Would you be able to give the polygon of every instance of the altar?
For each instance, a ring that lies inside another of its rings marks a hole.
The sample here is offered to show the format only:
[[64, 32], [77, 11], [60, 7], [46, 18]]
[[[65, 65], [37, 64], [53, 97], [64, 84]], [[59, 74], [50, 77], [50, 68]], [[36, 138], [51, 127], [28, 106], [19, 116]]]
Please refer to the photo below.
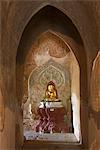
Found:
[[58, 95], [55, 85], [51, 80], [47, 85], [47, 89], [46, 90], [44, 99], [41, 101], [37, 112], [38, 112], [39, 118], [39, 123], [36, 127], [36, 132], [43, 133], [66, 133], [68, 132], [67, 119], [67, 113], [63, 105], [61, 100], [58, 99]]
[[63, 106], [61, 101], [59, 100], [57, 101], [49, 101], [45, 102], [45, 101], [40, 102], [40, 105], [38, 109], [39, 119], [39, 123], [36, 127], [36, 132], [43, 133], [65, 133], [69, 132], [69, 130], [67, 124], [67, 114], [65, 108]]

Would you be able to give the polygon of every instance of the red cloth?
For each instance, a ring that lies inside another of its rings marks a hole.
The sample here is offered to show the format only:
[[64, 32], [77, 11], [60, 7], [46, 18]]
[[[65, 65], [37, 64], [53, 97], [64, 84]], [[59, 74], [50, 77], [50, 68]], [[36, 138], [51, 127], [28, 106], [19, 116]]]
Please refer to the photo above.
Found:
[[67, 118], [67, 113], [65, 109], [63, 108], [65, 107], [61, 107], [57, 108], [38, 108], [38, 113], [40, 117], [39, 119], [39, 123], [36, 128], [36, 132], [39, 132], [40, 130], [45, 133], [61, 133], [61, 132], [65, 133], [69, 132], [69, 130], [67, 124], [67, 120], [64, 118]]

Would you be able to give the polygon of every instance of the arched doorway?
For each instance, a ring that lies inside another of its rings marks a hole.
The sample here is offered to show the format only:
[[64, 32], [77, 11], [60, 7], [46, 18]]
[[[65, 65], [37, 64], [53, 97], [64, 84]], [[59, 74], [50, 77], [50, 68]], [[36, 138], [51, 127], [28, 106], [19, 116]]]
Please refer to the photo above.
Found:
[[[86, 89], [86, 82], [87, 78], [86, 71], [86, 58], [82, 41], [80, 36], [77, 30], [73, 24], [70, 20], [70, 19], [66, 17], [63, 13], [54, 7], [52, 6], [47, 6], [43, 8], [39, 11], [39, 12], [35, 14], [25, 29], [22, 36], [18, 50], [17, 57], [17, 94], [19, 101], [20, 102], [21, 102], [23, 95], [23, 79], [24, 67], [23, 65], [25, 61], [25, 59], [31, 46], [33, 42], [40, 34], [49, 29], [56, 31], [54, 32], [59, 32], [58, 35], [60, 34], [66, 42], [67, 44], [68, 42], [73, 52], [74, 53], [80, 68], [80, 87], [78, 86], [80, 89], [80, 94], [77, 96], [83, 96]], [[76, 99], [75, 95], [73, 93], [72, 98], [72, 99]], [[82, 118], [82, 122], [84, 119], [84, 114]], [[80, 137], [78, 134], [78, 142], [80, 138]], [[34, 29], [34, 28], [37, 24], [37, 28]], [[85, 60], [81, 59], [84, 55], [84, 59]], [[51, 19], [46, 19], [50, 17]], [[27, 38], [27, 34], [28, 36], [30, 38]], [[41, 26], [40, 24], [39, 22], [41, 22]], [[55, 15], [52, 14], [56, 13], [55, 14]], [[61, 21], [58, 20], [61, 19]], [[20, 88], [20, 89], [18, 88], [19, 86]], [[84, 132], [84, 131], [85, 130], [81, 131]], [[82, 56], [81, 54], [82, 51]], [[79, 76], [79, 71], [78, 74]], [[31, 30], [32, 28], [32, 32]], [[20, 75], [19, 73], [20, 71]], [[83, 86], [82, 84], [83, 82]], [[50, 13], [51, 12], [53, 13]], [[39, 21], [40, 20], [42, 21]], [[73, 65], [74, 67], [74, 64]], [[79, 115], [79, 112], [78, 113]]]

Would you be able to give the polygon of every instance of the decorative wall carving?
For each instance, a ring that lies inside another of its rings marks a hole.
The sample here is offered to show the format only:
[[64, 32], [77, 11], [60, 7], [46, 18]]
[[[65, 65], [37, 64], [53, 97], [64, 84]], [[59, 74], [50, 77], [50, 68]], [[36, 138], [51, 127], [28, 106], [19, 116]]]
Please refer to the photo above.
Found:
[[60, 98], [63, 102], [67, 110], [67, 100], [70, 99], [70, 82], [69, 71], [64, 69], [63, 66], [62, 66], [54, 61], [53, 60], [49, 60], [47, 63], [39, 67], [38, 67], [32, 71], [31, 75], [30, 75], [28, 83], [29, 89], [28, 89], [30, 101], [32, 102], [36, 102], [37, 104], [44, 98], [46, 87], [48, 82], [52, 80], [55, 84], [57, 88], [59, 100]]
[[48, 85], [46, 84], [50, 81], [55, 81], [58, 86], [62, 86], [63, 83], [64, 85], [65, 80], [63, 75], [61, 71], [57, 68], [52, 65], [49, 66], [39, 74], [39, 81], [41, 85]]

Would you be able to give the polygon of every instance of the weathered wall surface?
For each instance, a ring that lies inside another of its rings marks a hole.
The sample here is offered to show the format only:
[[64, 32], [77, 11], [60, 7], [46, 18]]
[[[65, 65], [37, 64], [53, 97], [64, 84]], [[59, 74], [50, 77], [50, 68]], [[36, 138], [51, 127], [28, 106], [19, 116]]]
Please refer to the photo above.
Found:
[[100, 135], [100, 51], [99, 51], [93, 63], [92, 73], [91, 80], [91, 96], [90, 107], [91, 105], [90, 110], [91, 114], [90, 115], [89, 130], [91, 134], [89, 136], [89, 143], [91, 146], [91, 148], [89, 149], [94, 150], [99, 150], [100, 148], [100, 141], [99, 143]]
[[[45, 1], [17, 1], [1, 0], [0, 3], [1, 7], [0, 19], [1, 23], [0, 24], [1, 41], [0, 54], [0, 77], [4, 84], [5, 90], [4, 88], [5, 102], [5, 121], [4, 128], [3, 132], [0, 132], [0, 148], [3, 149], [3, 148], [8, 149], [14, 149], [15, 141], [15, 113], [16, 107], [15, 109], [16, 97], [16, 82], [15, 84], [16, 79], [15, 75], [16, 61], [16, 55], [20, 39], [24, 29], [26, 25], [37, 10], [38, 10], [42, 7], [48, 4], [56, 7], [65, 13], [72, 21], [75, 25], [79, 32], [82, 38], [82, 40], [84, 44], [86, 56], [86, 60], [84, 56], [84, 51], [78, 51], [77, 54], [78, 52], [77, 58], [81, 58], [80, 62], [84, 64], [87, 59], [87, 69], [82, 68], [82, 73], [85, 78], [84, 73], [85, 72], [87, 72], [88, 80], [88, 87], [86, 86], [88, 90], [83, 92], [84, 93], [81, 98], [84, 100], [83, 103], [84, 106], [87, 107], [87, 100], [91, 101], [90, 94], [89, 96], [90, 91], [90, 87], [91, 71], [93, 61], [96, 56], [98, 51], [100, 48], [100, 18], [100, 8], [99, 1], [81, 2], [77, 1], [55, 1], [51, 0]], [[99, 120], [97, 119], [98, 113], [94, 113], [96, 114], [92, 116], [94, 118], [92, 119], [87, 120], [92, 128], [88, 133], [90, 140], [91, 134], [91, 130], [93, 131], [92, 134], [93, 135], [89, 145], [92, 150], [93, 143], [97, 146], [96, 150], [100, 147], [98, 145], [99, 133], [99, 128], [97, 127], [97, 123], [93, 123]], [[34, 31], [34, 36], [38, 35]], [[83, 85], [87, 83], [81, 81]], [[79, 57], [81, 56], [82, 53], [84, 57]], [[98, 139], [96, 140], [96, 145], [95, 143], [95, 139]], [[20, 65], [20, 67], [24, 67], [22, 66]], [[90, 114], [92, 114], [91, 112], [90, 110]], [[36, 23], [35, 26], [36, 28]]]
[[[33, 70], [36, 70], [37, 67], [37, 69], [41, 66], [45, 64], [49, 61], [51, 60], [55, 62], [55, 64], [61, 64], [70, 74], [70, 68], [69, 70], [70, 64], [70, 54], [68, 55], [69, 50], [67, 46], [65, 45], [63, 41], [59, 39], [56, 35], [53, 34], [48, 31], [48, 32], [43, 34], [39, 39], [37, 39], [35, 43], [34, 42], [31, 48], [30, 48], [25, 61], [24, 68], [24, 94], [26, 94], [25, 97], [29, 96], [28, 95], [28, 81], [29, 77]], [[38, 77], [37, 79], [33, 79], [35, 80], [39, 80]], [[37, 73], [36, 78], [38, 75]], [[48, 82], [50, 79], [49, 77]], [[43, 97], [44, 96], [40, 97], [43, 98]], [[45, 80], [47, 80], [46, 78]], [[70, 88], [70, 85], [69, 86]]]

